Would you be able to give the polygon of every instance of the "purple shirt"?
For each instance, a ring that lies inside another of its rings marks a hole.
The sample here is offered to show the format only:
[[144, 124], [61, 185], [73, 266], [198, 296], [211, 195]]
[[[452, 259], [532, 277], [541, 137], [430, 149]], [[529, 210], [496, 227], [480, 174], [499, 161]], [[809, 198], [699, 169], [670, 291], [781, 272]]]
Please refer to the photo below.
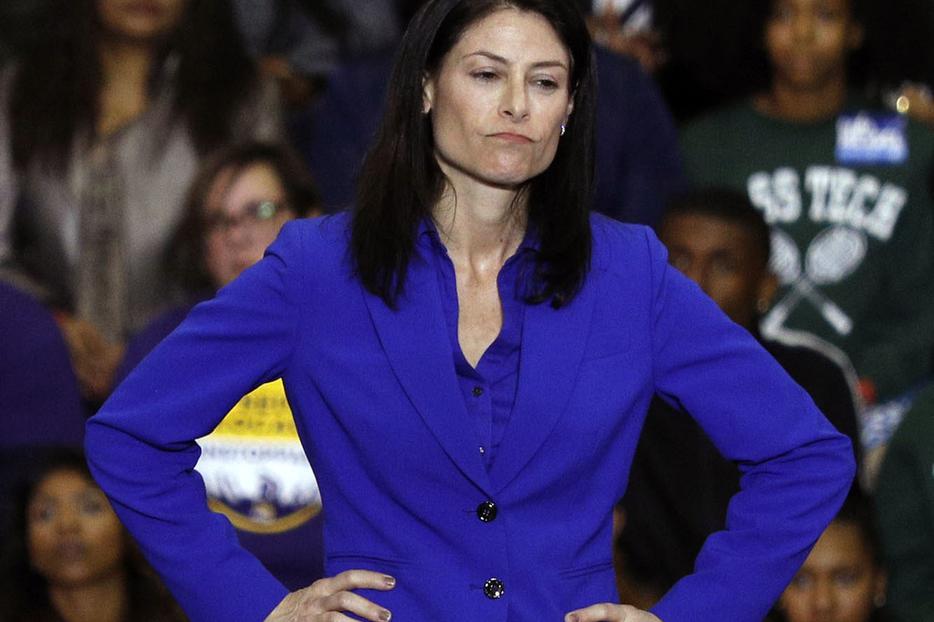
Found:
[[537, 244], [535, 236], [527, 235], [513, 256], [507, 260], [498, 274], [497, 281], [503, 311], [503, 325], [496, 338], [482, 355], [476, 367], [472, 367], [463, 354], [458, 337], [458, 317], [459, 311], [454, 266], [432, 223], [426, 223], [419, 230], [419, 245], [436, 269], [444, 314], [447, 326], [458, 384], [468, 413], [476, 433], [478, 451], [483, 455], [485, 467], [490, 468], [501, 441], [515, 403], [525, 307], [521, 293], [516, 287], [521, 270], [527, 263], [531, 268]]

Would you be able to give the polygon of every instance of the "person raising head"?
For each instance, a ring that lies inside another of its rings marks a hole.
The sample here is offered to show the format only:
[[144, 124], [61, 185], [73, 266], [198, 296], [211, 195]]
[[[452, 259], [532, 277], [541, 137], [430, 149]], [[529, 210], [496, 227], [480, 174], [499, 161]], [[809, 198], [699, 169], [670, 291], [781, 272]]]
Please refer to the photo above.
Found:
[[[749, 336], [730, 321], [684, 277], [668, 267], [663, 248], [648, 229], [588, 215], [592, 174], [594, 80], [587, 28], [578, 6], [566, 0], [429, 0], [415, 16], [400, 47], [383, 125], [364, 166], [357, 208], [353, 213], [289, 222], [262, 260], [191, 312], [182, 325], [146, 358], [88, 425], [87, 442], [92, 469], [193, 620], [317, 621], [346, 618], [472, 621], [482, 619], [652, 622], [685, 619], [760, 620], [841, 502], [854, 472], [850, 445]], [[745, 465], [744, 492], [730, 505], [737, 531], [727, 531], [700, 557], [699, 572], [668, 593], [652, 613], [618, 603], [611, 558], [611, 509], [624, 491], [636, 439], [650, 399], [656, 391], [686, 404], [728, 457]], [[247, 390], [281, 376], [302, 441], [319, 483], [325, 509], [326, 577], [290, 593], [237, 544], [224, 520], [206, 511], [202, 483], [192, 470], [198, 455], [193, 439], [209, 431]], [[148, 464], [127, 477], [124, 461]], [[709, 385], [723, 385], [723, 395], [710, 397]]]
[[11, 528], [6, 532], [0, 593], [4, 619], [13, 622], [180, 622], [185, 618], [134, 545], [101, 490], [94, 482], [80, 453], [64, 449], [47, 449], [34, 452], [31, 458], [28, 481], [22, 485], [14, 503]]
[[882, 552], [878, 538], [871, 500], [862, 494], [858, 488], [854, 488], [836, 517], [824, 532], [798, 572], [780, 598], [777, 607], [785, 622], [881, 622], [887, 619], [882, 608], [886, 601], [887, 574], [882, 561]]

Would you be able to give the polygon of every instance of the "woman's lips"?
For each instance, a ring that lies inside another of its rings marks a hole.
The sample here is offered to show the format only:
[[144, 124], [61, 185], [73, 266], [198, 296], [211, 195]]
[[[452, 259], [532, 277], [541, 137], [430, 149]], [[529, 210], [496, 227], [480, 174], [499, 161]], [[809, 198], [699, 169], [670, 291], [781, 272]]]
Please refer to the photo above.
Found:
[[525, 144], [533, 142], [532, 139], [524, 135], [507, 132], [503, 132], [501, 133], [497, 133], [490, 135], [493, 137], [507, 142], [521, 144]]

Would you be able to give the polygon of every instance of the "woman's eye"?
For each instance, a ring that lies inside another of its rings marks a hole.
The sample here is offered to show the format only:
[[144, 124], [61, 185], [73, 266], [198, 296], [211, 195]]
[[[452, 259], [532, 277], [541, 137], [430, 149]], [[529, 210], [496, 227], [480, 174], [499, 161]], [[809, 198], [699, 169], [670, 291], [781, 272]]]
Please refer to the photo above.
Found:
[[471, 76], [480, 81], [485, 82], [493, 81], [498, 77], [496, 73], [492, 71], [486, 70], [481, 70], [472, 72]]
[[81, 499], [80, 505], [80, 509], [82, 513], [93, 515], [104, 511], [105, 507], [105, 500], [96, 494], [88, 495]]
[[29, 515], [30, 521], [42, 523], [50, 521], [54, 516], [54, 511], [52, 507], [44, 504], [43, 506], [35, 507], [30, 510]]
[[842, 571], [837, 573], [834, 577], [836, 583], [841, 586], [851, 586], [858, 582], [860, 578], [860, 572], [853, 570], [851, 571]]
[[534, 84], [543, 90], [552, 91], [557, 89], [559, 85], [555, 80], [548, 78], [540, 78], [535, 80], [534, 79]]

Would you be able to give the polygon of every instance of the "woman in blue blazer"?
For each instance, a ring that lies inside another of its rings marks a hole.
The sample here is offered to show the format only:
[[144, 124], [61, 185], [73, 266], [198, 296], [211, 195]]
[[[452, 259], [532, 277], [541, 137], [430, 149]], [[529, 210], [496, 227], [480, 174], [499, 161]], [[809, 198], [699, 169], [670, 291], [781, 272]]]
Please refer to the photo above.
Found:
[[[262, 261], [201, 306], [135, 370], [87, 427], [87, 447], [93, 471], [126, 524], [193, 620], [384, 620], [469, 622], [761, 620], [840, 505], [854, 471], [851, 447], [747, 332], [731, 323], [695, 286], [668, 266], [664, 250], [649, 230], [589, 216], [594, 90], [588, 36], [581, 15], [565, 0], [430, 0], [413, 20], [397, 60], [384, 124], [365, 165], [356, 213], [288, 224]], [[645, 412], [654, 393], [684, 406], [743, 473], [742, 488], [729, 507], [728, 530], [712, 535], [697, 559], [696, 571], [676, 585], [650, 613], [617, 603], [611, 559], [611, 512], [624, 487]], [[247, 391], [282, 376], [300, 434], [320, 485], [324, 505], [328, 578], [291, 594], [237, 544], [231, 525], [206, 509], [195, 440], [207, 434]]]

